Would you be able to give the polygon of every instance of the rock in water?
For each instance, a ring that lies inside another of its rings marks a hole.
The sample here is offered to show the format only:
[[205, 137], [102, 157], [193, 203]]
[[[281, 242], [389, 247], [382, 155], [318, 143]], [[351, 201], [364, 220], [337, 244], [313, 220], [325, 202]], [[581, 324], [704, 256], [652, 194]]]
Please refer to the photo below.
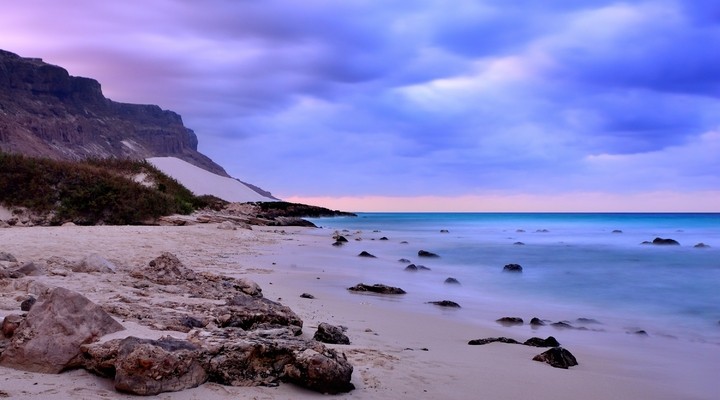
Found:
[[489, 338], [470, 340], [467, 345], [483, 345], [496, 342], [504, 343], [509, 344], [519, 344], [521, 343], [516, 340], [511, 338], [503, 337], [497, 337], [493, 338]]
[[441, 301], [432, 301], [428, 302], [428, 304], [432, 304], [443, 307], [457, 308], [461, 308], [461, 307], [458, 303], [448, 300], [443, 300]]
[[334, 344], [341, 344], [350, 345], [350, 340], [344, 333], [342, 328], [332, 325], [325, 323], [320, 323], [316, 332], [313, 338], [318, 341], [325, 343]]
[[381, 284], [368, 285], [361, 283], [353, 287], [348, 288], [349, 291], [358, 292], [369, 292], [383, 294], [404, 294], [406, 293], [403, 289], [396, 287], [389, 286]]
[[417, 252], [419, 257], [436, 258], [440, 256], [436, 254], [428, 251], [423, 250], [421, 250]]
[[673, 239], [656, 237], [652, 242], [652, 244], [657, 245], [680, 245], [678, 244], [680, 243]]
[[504, 266], [503, 271], [506, 272], [512, 272], [521, 273], [523, 270], [522, 266], [518, 264], [508, 264]]
[[376, 256], [375, 256], [370, 253], [366, 251], [363, 251], [359, 254], [358, 255], [359, 257], [376, 258]]
[[578, 365], [576, 358], [567, 350], [561, 347], [554, 347], [534, 357], [533, 360], [547, 363], [555, 368], [559, 368], [568, 369], [569, 367]]
[[100, 307], [78, 293], [62, 288], [55, 288], [43, 299], [32, 307], [25, 318], [16, 329], [9, 345], [0, 357], [0, 365], [33, 372], [58, 373], [65, 369], [71, 360], [79, 354], [80, 345], [93, 342], [104, 335], [123, 330], [123, 326], [117, 322]]
[[554, 337], [550, 336], [544, 339], [538, 337], [534, 337], [527, 340], [522, 344], [535, 347], [559, 347], [560, 344]]
[[460, 283], [457, 279], [452, 277], [448, 277], [444, 282], [446, 284], [454, 284], [459, 285]]
[[524, 322], [522, 318], [516, 317], [503, 317], [495, 321], [505, 326], [522, 325]]

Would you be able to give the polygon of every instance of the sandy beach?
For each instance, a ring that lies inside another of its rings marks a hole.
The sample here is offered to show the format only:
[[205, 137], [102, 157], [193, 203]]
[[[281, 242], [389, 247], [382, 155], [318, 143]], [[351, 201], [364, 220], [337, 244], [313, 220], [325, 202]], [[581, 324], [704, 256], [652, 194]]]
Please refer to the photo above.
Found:
[[[0, 229], [0, 250], [14, 255], [20, 262], [47, 259], [54, 256], [76, 261], [96, 252], [125, 270], [145, 264], [166, 251], [175, 254], [188, 268], [254, 280], [261, 286], [265, 297], [286, 304], [304, 320], [303, 337], [311, 338], [320, 322], [346, 326], [351, 345], [327, 345], [345, 353], [354, 367], [352, 382], [357, 387], [353, 392], [331, 396], [340, 399], [524, 399], [715, 399], [720, 390], [717, 374], [720, 369], [720, 345], [661, 337], [642, 337], [619, 332], [567, 331], [547, 327], [535, 331], [527, 325], [506, 328], [493, 321], [514, 311], [490, 301], [485, 308], [443, 309], [424, 302], [444, 299], [424, 299], [411, 293], [397, 297], [349, 293], [345, 288], [360, 283], [383, 283], [382, 263], [372, 267], [352, 249], [335, 249], [331, 244], [332, 231], [306, 228], [261, 228], [230, 230], [217, 230], [217, 223], [178, 227], [134, 226], [88, 226], [14, 228]], [[37, 374], [0, 367], [0, 398], [132, 398], [114, 391], [112, 382], [79, 369], [57, 375]], [[100, 305], [136, 296], [128, 288], [116, 284], [114, 274], [76, 273], [65, 276], [51, 274], [20, 278], [0, 288], [0, 318], [19, 311], [18, 299], [27, 294], [32, 281], [77, 291]], [[209, 383], [193, 389], [156, 396], [163, 399], [219, 399], [236, 397], [258, 399], [316, 399], [329, 397], [285, 383], [277, 387], [232, 387]], [[554, 336], [578, 358], [579, 365], [566, 370], [531, 360], [545, 349], [498, 343], [469, 347], [470, 339], [504, 336], [524, 341], [531, 336]], [[135, 336], [155, 338], [168, 334], [183, 339], [186, 333], [153, 330], [116, 317], [128, 330], [111, 335], [115, 337]], [[141, 300], [151, 307], [183, 294], [158, 293]], [[311, 293], [315, 299], [300, 298], [301, 293]]]

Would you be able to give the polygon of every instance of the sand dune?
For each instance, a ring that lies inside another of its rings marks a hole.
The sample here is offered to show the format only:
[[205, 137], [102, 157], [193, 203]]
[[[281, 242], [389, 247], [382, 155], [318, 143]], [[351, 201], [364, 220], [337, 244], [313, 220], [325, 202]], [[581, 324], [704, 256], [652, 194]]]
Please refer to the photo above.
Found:
[[234, 179], [214, 174], [177, 158], [173, 157], [154, 157], [146, 159], [147, 161], [191, 190], [194, 194], [199, 195], [209, 194], [228, 201], [235, 202], [275, 201], [275, 199], [266, 197], [258, 193], [244, 184]]

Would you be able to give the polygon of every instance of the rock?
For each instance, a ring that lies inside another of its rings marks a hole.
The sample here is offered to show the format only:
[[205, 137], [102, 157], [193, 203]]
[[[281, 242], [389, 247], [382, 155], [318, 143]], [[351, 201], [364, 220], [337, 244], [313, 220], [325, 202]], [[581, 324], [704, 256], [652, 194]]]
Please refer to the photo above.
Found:
[[0, 261], [17, 262], [17, 260], [12, 254], [5, 252], [0, 252]]
[[539, 229], [535, 231], [538, 233], [547, 233], [550, 231], [546, 229]]
[[444, 282], [446, 284], [451, 284], [460, 285], [460, 283], [457, 279], [452, 277], [448, 277]]
[[352, 365], [348, 363], [344, 355], [340, 356], [335, 350], [328, 349], [322, 352], [310, 348], [295, 354], [295, 361], [290, 364], [286, 364], [283, 369], [283, 378], [291, 382], [318, 392], [333, 394], [348, 392], [354, 389], [354, 385], [350, 382], [353, 369]]
[[631, 333], [640, 336], [649, 336], [647, 332], [644, 330], [637, 330]]
[[431, 301], [426, 303], [428, 304], [432, 304], [443, 307], [457, 308], [461, 308], [461, 307], [458, 303], [451, 301], [447, 300], [444, 300], [440, 301]]
[[318, 341], [325, 343], [334, 344], [342, 344], [349, 345], [350, 341], [348, 337], [344, 334], [344, 330], [339, 327], [335, 326], [325, 323], [320, 323], [315, 334], [313, 338]]
[[409, 244], [409, 242], [407, 241], [402, 241], [398, 243], [402, 244]]
[[517, 241], [519, 242], [515, 242], [512, 244], [517, 245], [525, 245], [525, 243], [523, 242]]
[[516, 340], [511, 338], [503, 337], [497, 337], [493, 338], [489, 338], [470, 340], [467, 345], [483, 345], [496, 342], [504, 343], [509, 344], [519, 344], [521, 343]]
[[495, 321], [499, 323], [502, 325], [507, 326], [522, 325], [524, 322], [522, 318], [516, 317], [503, 317], [498, 319]]
[[428, 251], [423, 250], [421, 250], [417, 252], [419, 257], [436, 258], [440, 256], [436, 254]]
[[430, 271], [431, 269], [423, 265], [418, 265], [416, 266], [418, 270], [423, 271]]
[[93, 342], [104, 335], [125, 329], [97, 305], [78, 293], [62, 288], [55, 288], [41, 301], [32, 307], [25, 318], [16, 329], [10, 344], [0, 357], [0, 365], [33, 372], [58, 373], [65, 369], [69, 362], [78, 355], [81, 344]]
[[371, 254], [366, 251], [363, 251], [359, 254], [357, 255], [360, 257], [375, 258], [377, 257]]
[[556, 328], [567, 329], [574, 329], [574, 327], [568, 323], [564, 321], [561, 321], [553, 323], [550, 325]]
[[339, 235], [338, 234], [335, 238], [336, 242], [347, 243], [348, 241], [348, 240], [345, 236]]
[[11, 314], [6, 316], [3, 320], [1, 327], [2, 334], [7, 338], [11, 338], [20, 324], [24, 319], [24, 317], [19, 315]]
[[600, 324], [600, 322], [592, 318], [589, 318], [581, 317], [576, 319], [577, 322], [585, 324]]
[[61, 226], [66, 227], [70, 227], [77, 226], [74, 222], [70, 221], [68, 222], [66, 222], [61, 225]]
[[309, 299], [313, 299], [315, 298], [312, 294], [306, 293], [304, 293], [299, 296], [302, 298]]
[[33, 262], [25, 262], [21, 267], [17, 268], [14, 272], [16, 276], [12, 276], [10, 277], [33, 276], [40, 276], [45, 275], [45, 271], [43, 267]]
[[652, 242], [652, 244], [657, 245], [681, 245], [676, 240], [668, 238], [664, 238], [656, 237]]
[[384, 237], [382, 237], [378, 240], [385, 241], [389, 240], [388, 238], [383, 236]]
[[567, 350], [561, 347], [554, 347], [540, 354], [533, 357], [533, 360], [547, 363], [556, 368], [568, 369], [568, 367], [574, 366], [578, 365], [576, 358]]
[[179, 323], [183, 326], [190, 329], [198, 328], [202, 328], [208, 325], [208, 322], [202, 320], [191, 316], [185, 316], [180, 319]]
[[523, 269], [519, 264], [508, 264], [503, 267], [503, 271], [506, 272], [510, 272], [521, 273]]
[[22, 301], [20, 307], [21, 311], [25, 311], [25, 312], [29, 311], [36, 302], [36, 298], [32, 296], [27, 296], [29, 297]]
[[611, 232], [615, 234], [622, 233], [624, 232], [622, 230], [615, 229], [617, 230], [614, 230]]
[[111, 262], [101, 256], [97, 254], [91, 254], [78, 263], [70, 267], [73, 272], [80, 273], [115, 273], [117, 269], [114, 263]]
[[263, 298], [259, 298], [246, 295], [237, 295], [226, 301], [228, 308], [217, 310], [218, 316], [218, 326], [223, 327], [238, 327], [245, 330], [268, 329], [283, 327], [289, 328], [298, 335], [302, 332], [303, 320], [288, 307], [276, 302]]
[[695, 248], [708, 248], [712, 247], [704, 243], [701, 242], [693, 246]]
[[518, 233], [522, 233], [526, 232], [525, 230], [521, 229], [517, 229], [516, 232]]
[[449, 230], [445, 229], [441, 229], [440, 232], [441, 233], [449, 233]]
[[334, 246], [341, 246], [346, 242], [337, 241], [331, 244]]
[[540, 347], [557, 347], [561, 345], [554, 337], [550, 336], [545, 339], [540, 338], [536, 337], [531, 338], [522, 343], [527, 346]]
[[368, 285], [361, 283], [353, 287], [346, 289], [353, 292], [369, 292], [383, 294], [404, 294], [406, 293], [403, 289], [396, 287], [389, 286], [381, 284]]
[[402, 258], [398, 260], [398, 262], [405, 263], [410, 263], [411, 261], [405, 258]]
[[176, 256], [168, 252], [163, 252], [160, 256], [149, 262], [146, 267], [134, 269], [130, 272], [130, 276], [140, 279], [146, 279], [154, 283], [162, 285], [171, 285], [183, 283], [189, 280], [195, 280], [196, 276], [195, 272], [185, 267]]
[[237, 230], [237, 227], [232, 222], [228, 221], [224, 221], [219, 224], [218, 223], [217, 229], [224, 230]]
[[418, 267], [414, 264], [409, 264], [411, 265], [406, 266], [404, 270], [407, 271], [415, 272], [418, 271]]

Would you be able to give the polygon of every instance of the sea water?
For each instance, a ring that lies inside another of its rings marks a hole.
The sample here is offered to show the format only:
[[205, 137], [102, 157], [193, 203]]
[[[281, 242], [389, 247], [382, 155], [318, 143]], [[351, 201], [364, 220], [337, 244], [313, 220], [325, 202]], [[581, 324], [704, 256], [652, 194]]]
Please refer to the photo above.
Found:
[[[613, 321], [624, 329], [641, 329], [654, 334], [720, 343], [720, 214], [670, 213], [362, 213], [355, 217], [311, 219], [328, 235], [336, 230], [343, 231], [351, 240], [348, 245], [369, 250], [379, 258], [396, 262], [399, 257], [430, 267], [432, 271], [414, 273], [425, 278], [409, 278], [402, 262], [391, 270], [376, 271], [376, 280], [381, 282], [384, 276], [430, 298], [448, 298], [479, 309], [485, 304], [502, 305], [510, 312], [556, 317], [574, 323], [573, 317], [597, 319], [602, 323]], [[680, 246], [663, 246], [641, 243], [657, 237], [671, 238], [679, 242]], [[503, 272], [503, 266], [512, 263], [522, 265], [522, 273]], [[454, 277], [462, 283], [456, 290], [442, 283], [445, 277]], [[439, 258], [419, 258], [416, 252], [421, 249], [437, 253]], [[699, 242], [711, 247], [696, 248]]]

